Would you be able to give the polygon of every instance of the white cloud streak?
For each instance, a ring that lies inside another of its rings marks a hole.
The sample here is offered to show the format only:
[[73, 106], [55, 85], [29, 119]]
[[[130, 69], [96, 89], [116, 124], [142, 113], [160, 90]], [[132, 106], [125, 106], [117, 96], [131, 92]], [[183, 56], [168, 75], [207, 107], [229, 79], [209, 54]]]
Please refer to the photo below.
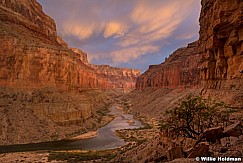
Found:
[[[92, 53], [91, 60], [97, 60], [105, 58], [110, 58], [113, 64], [117, 64], [131, 62], [136, 59], [147, 54], [151, 54], [159, 51], [164, 46], [162, 45], [158, 46], [158, 42], [166, 42], [180, 26], [191, 14], [191, 10], [195, 5], [200, 3], [200, 0], [101, 0], [69, 0], [66, 6], [65, 16], [58, 19], [58, 28], [60, 33], [65, 37], [75, 37], [84, 42], [88, 39], [95, 40], [97, 36], [102, 37], [109, 42], [113, 41], [112, 44], [108, 45], [106, 51], [102, 52], [103, 49], [96, 53], [90, 52]], [[176, 38], [177, 39], [184, 39], [193, 36], [193, 34], [187, 31]], [[51, 0], [57, 3], [66, 4], [68, 1], [60, 0]], [[95, 45], [90, 45], [90, 49]], [[81, 42], [79, 47], [82, 47]], [[97, 52], [100, 49], [96, 49]]]

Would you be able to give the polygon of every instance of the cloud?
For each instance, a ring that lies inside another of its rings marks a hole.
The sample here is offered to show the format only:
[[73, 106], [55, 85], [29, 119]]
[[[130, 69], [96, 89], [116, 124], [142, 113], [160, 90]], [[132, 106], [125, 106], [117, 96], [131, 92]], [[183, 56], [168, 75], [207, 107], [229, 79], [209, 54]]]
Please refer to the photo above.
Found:
[[139, 32], [144, 33], [152, 32], [156, 30], [159, 30], [164, 24], [168, 23], [168, 19], [170, 21], [174, 21], [170, 18], [172, 18], [173, 14], [177, 11], [179, 3], [178, 2], [176, 3], [172, 1], [172, 3], [163, 4], [159, 3], [151, 3], [148, 1], [142, 1], [142, 3], [138, 3], [137, 5], [132, 13], [132, 20], [140, 25]]
[[146, 45], [148, 46], [136, 47], [132, 47], [115, 51], [112, 52], [112, 61], [115, 63], [125, 63], [133, 60], [138, 58], [139, 57], [143, 55], [148, 54], [155, 52], [156, 52], [160, 49], [159, 48], [158, 46]]
[[113, 36], [119, 37], [124, 35], [127, 30], [127, 27], [121, 23], [115, 22], [109, 22], [105, 27], [104, 32], [104, 36], [105, 38]]
[[131, 14], [131, 18], [134, 24], [137, 24], [138, 27], [133, 31], [132, 31], [128, 37], [124, 38], [120, 44], [123, 47], [127, 46], [130, 44], [136, 44], [139, 42], [147, 43], [151, 43], [160, 39], [165, 39], [170, 36], [175, 29], [179, 27], [180, 23], [184, 20], [189, 13], [187, 9], [193, 4], [193, 0], [181, 1], [175, 1], [168, 2], [170, 1], [162, 1], [155, 3], [150, 2], [152, 1], [142, 1], [136, 4]]
[[61, 32], [63, 36], [70, 35], [72, 35], [78, 37], [80, 40], [88, 38], [92, 35], [95, 27], [93, 23], [88, 25], [86, 25], [76, 22], [74, 22], [70, 21], [72, 22], [67, 22], [63, 23]]
[[53, 1], [38, 0], [43, 4], [47, 13], [54, 17], [57, 24], [58, 32], [62, 36], [64, 40], [68, 40], [70, 46], [76, 45], [75, 46], [87, 52], [91, 61], [91, 62], [100, 64], [104, 63], [114, 65], [129, 64], [140, 58], [152, 58], [148, 63], [152, 63], [159, 62], [157, 58], [153, 61], [153, 54], [158, 58], [158, 53], [161, 53], [161, 58], [165, 57], [161, 50], [166, 51], [167, 46], [174, 45], [175, 51], [178, 45], [184, 45], [189, 41], [198, 37], [198, 20], [200, 8], [200, 0], [126, 0], [69, 0], [68, 2], [65, 0], [51, 0]]

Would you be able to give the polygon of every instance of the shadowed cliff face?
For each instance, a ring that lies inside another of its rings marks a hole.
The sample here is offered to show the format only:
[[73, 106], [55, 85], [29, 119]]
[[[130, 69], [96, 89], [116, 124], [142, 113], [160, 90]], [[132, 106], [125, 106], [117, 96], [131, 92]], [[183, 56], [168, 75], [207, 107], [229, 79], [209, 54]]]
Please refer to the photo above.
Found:
[[[197, 52], [198, 55], [190, 54], [190, 47], [180, 49], [176, 51], [163, 63], [159, 65], [152, 66], [143, 74], [137, 80], [136, 87], [137, 91], [132, 91], [128, 96], [131, 100], [131, 110], [135, 113], [139, 113], [145, 116], [156, 117], [161, 120], [166, 116], [165, 112], [176, 106], [182, 98], [185, 98], [189, 93], [198, 94], [225, 102], [228, 106], [236, 107], [241, 110], [235, 114], [230, 112], [231, 120], [242, 120], [243, 98], [243, 17], [243, 0], [201, 0], [202, 6], [200, 21], [200, 36], [198, 41], [197, 50], [191, 50]], [[156, 151], [156, 154], [162, 151], [158, 146], [154, 147], [156, 140], [153, 140], [145, 145], [137, 147], [130, 151], [126, 152], [120, 157], [118, 161], [131, 162], [131, 154], [137, 162], [137, 160], [147, 159], [152, 156], [152, 152], [147, 151]], [[185, 79], [191, 79], [190, 88], [197, 86], [199, 89], [179, 89], [187, 86], [187, 82], [182, 82], [180, 76], [186, 67], [183, 63], [187, 60], [191, 60], [188, 67], [188, 73], [192, 75]], [[242, 144], [238, 138], [238, 142], [228, 146], [223, 145], [221, 138], [221, 144], [226, 147], [228, 152], [235, 151], [242, 148]], [[220, 155], [224, 155], [215, 148], [212, 148], [212, 154], [217, 152]], [[174, 160], [170, 162], [185, 162], [181, 160]], [[157, 160], [161, 160], [163, 154], [160, 154]], [[206, 149], [201, 146], [194, 150]], [[182, 149], [186, 149], [188, 144], [185, 144]], [[154, 153], [152, 160], [155, 160], [156, 156]], [[163, 141], [157, 144], [164, 144]], [[173, 152], [178, 153], [175, 149]], [[162, 140], [162, 137], [157, 140]], [[167, 139], [166, 142], [171, 141]], [[189, 58], [196, 57], [193, 59]]]
[[242, 14], [243, 8], [243, 2], [240, 0], [229, 1], [217, 0], [212, 1], [208, 0], [202, 0], [202, 9], [200, 17], [200, 31], [199, 46], [202, 56], [201, 73], [200, 71], [202, 85], [205, 90], [203, 90], [203, 94], [207, 96], [218, 96], [226, 102], [235, 106], [242, 107], [243, 105], [243, 45], [243, 18]]
[[201, 79], [205, 81], [210, 80], [228, 80], [243, 77], [243, 55], [242, 43], [243, 37], [243, 19], [242, 15], [243, 3], [241, 0], [236, 0], [231, 2], [227, 1], [217, 0], [219, 1], [210, 1], [202, 0], [202, 10], [200, 18], [200, 26], [201, 24], [200, 33], [200, 37], [199, 42], [200, 48], [203, 54], [202, 55], [201, 75]]

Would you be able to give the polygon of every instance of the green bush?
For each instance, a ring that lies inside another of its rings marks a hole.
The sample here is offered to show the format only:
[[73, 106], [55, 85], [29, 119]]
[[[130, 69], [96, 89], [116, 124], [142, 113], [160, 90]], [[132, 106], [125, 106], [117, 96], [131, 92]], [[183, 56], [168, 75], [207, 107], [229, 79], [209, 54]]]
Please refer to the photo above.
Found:
[[168, 118], [160, 123], [160, 128], [162, 132], [166, 133], [168, 137], [177, 137], [182, 136], [187, 138], [198, 139], [201, 134], [205, 131], [205, 129], [221, 125], [226, 126], [228, 120], [229, 122], [229, 117], [230, 109], [226, 107], [224, 103], [215, 101], [211, 99], [204, 99], [200, 96], [189, 95], [186, 99], [182, 101], [178, 106], [166, 112]]

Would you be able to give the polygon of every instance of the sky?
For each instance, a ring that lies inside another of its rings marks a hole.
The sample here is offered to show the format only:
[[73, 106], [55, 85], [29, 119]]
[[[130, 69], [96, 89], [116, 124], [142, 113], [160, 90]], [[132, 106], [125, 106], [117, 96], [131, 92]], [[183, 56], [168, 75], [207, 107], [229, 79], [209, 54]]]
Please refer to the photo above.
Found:
[[174, 51], [179, 48], [185, 46], [189, 43], [197, 40], [199, 29], [200, 0], [47, 0], [36, 0], [42, 5], [44, 12], [55, 20], [57, 27], [58, 34], [62, 37], [64, 41], [68, 43], [69, 47], [73, 47], [78, 48], [87, 53], [89, 62], [93, 64], [106, 64], [117, 67], [124, 67], [140, 69], [143, 73], [150, 65], [159, 64]]

